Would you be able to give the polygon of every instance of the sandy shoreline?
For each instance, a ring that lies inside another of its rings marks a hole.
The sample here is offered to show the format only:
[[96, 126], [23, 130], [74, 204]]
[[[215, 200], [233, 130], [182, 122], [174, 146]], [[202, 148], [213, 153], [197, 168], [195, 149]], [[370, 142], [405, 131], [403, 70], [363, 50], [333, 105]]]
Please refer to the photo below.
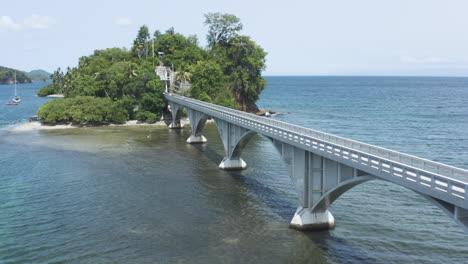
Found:
[[64, 95], [62, 94], [50, 94], [52, 95], [48, 95], [45, 97], [54, 98], [64, 98]]
[[[74, 126], [70, 124], [66, 125], [54, 125], [52, 126], [48, 125], [44, 125], [39, 122], [30, 122], [26, 123], [20, 124], [11, 128], [11, 131], [20, 132], [26, 131], [41, 130], [55, 130], [75, 128], [83, 128], [80, 126]], [[168, 127], [164, 121], [160, 121], [152, 124], [146, 123], [140, 123], [136, 120], [130, 120], [123, 124], [114, 124], [99, 126], [95, 127], [116, 127], [139, 126], [150, 126], [161, 127], [163, 126]], [[181, 125], [185, 126], [190, 124], [189, 119], [181, 119]]]

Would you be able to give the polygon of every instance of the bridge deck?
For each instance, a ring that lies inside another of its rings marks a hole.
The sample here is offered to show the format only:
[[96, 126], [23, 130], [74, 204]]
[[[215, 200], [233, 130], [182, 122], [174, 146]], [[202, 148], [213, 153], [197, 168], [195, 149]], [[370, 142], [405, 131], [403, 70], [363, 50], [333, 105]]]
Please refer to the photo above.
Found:
[[173, 94], [164, 94], [167, 100], [201, 112], [213, 117], [219, 118], [269, 137], [282, 141], [308, 151], [318, 154], [386, 179], [393, 178], [400, 182], [404, 181], [411, 185], [413, 190], [419, 191], [429, 189], [437, 195], [432, 196], [468, 209], [468, 170], [458, 168], [410, 155], [345, 138], [283, 122], [276, 120], [247, 113]]

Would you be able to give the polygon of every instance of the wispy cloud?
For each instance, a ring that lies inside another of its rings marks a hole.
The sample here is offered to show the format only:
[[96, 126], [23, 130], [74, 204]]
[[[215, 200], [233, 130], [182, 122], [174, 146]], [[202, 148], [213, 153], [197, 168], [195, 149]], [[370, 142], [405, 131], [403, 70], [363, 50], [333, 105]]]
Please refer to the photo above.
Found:
[[12, 18], [9, 16], [0, 16], [0, 31], [1, 29], [8, 30], [17, 30], [21, 28], [21, 25], [14, 22]]
[[16, 22], [9, 16], [0, 16], [0, 30], [10, 30], [33, 29], [46, 29], [57, 23], [55, 19], [49, 16], [32, 15], [25, 18], [20, 22]]
[[29, 17], [28, 17], [23, 20], [23, 25], [25, 28], [40, 29], [46, 29], [53, 25], [57, 23], [57, 21], [53, 18], [49, 16], [45, 16], [33, 15]]
[[115, 20], [115, 24], [120, 25], [131, 25], [132, 23], [131, 19], [128, 17], [120, 17]]

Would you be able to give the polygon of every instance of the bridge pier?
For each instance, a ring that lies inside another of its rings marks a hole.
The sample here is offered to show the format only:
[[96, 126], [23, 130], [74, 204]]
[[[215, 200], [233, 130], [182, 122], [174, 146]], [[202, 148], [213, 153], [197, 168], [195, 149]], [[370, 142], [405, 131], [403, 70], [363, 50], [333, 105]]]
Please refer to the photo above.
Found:
[[207, 142], [207, 140], [203, 135], [197, 136], [192, 135], [185, 141], [190, 144], [205, 143]]
[[290, 228], [301, 230], [325, 230], [334, 228], [334, 219], [332, 215], [326, 208], [317, 210], [313, 207], [323, 195], [325, 191], [324, 158], [307, 151], [274, 139], [270, 138], [275, 147], [290, 170], [290, 176], [296, 188], [299, 198], [300, 205], [296, 211], [290, 224]]
[[243, 159], [239, 158], [238, 159], [234, 159], [231, 157], [225, 157], [221, 162], [219, 165], [219, 168], [225, 170], [240, 170], [248, 168], [246, 163]]
[[334, 216], [327, 210], [323, 212], [314, 212], [309, 208], [299, 207], [296, 211], [292, 220], [289, 226], [293, 229], [302, 230], [300, 231], [306, 230], [315, 231], [322, 230], [326, 230], [333, 229], [335, 225]]
[[169, 105], [169, 109], [171, 113], [172, 119], [171, 123], [169, 126], [170, 129], [179, 129], [183, 127], [181, 124], [180, 120], [182, 115], [182, 111], [184, 107], [180, 105], [173, 102], [169, 102], [168, 105]]
[[301, 230], [310, 230], [312, 231], [333, 229], [335, 225], [334, 217], [327, 209], [342, 193], [356, 185], [371, 178], [358, 175], [357, 170], [324, 157], [272, 138], [270, 138], [273, 144], [280, 154], [283, 160], [289, 169], [291, 178], [296, 188], [300, 204], [290, 224], [290, 228]]
[[168, 127], [171, 129], [179, 129], [183, 128], [183, 126], [180, 122], [180, 120], [175, 122], [174, 121], [170, 123]]
[[209, 116], [205, 114], [198, 111], [196, 111], [192, 109], [187, 109], [188, 114], [191, 127], [191, 135], [187, 140], [186, 142], [192, 144], [199, 143], [203, 143], [207, 142], [207, 139], [202, 135], [202, 131], [207, 120], [208, 120]]
[[256, 132], [254, 132], [221, 119], [214, 118], [220, 135], [222, 140], [226, 156], [222, 161], [218, 167], [225, 170], [238, 170], [245, 169], [247, 165], [240, 157], [241, 154], [245, 146], [252, 137], [256, 135]]

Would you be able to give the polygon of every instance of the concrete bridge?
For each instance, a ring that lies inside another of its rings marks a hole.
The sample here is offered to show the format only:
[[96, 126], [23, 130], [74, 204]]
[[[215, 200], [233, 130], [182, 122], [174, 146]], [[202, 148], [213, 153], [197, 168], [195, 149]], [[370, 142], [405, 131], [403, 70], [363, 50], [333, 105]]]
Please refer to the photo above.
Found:
[[254, 135], [259, 134], [269, 138], [289, 168], [291, 178], [296, 188], [301, 205], [297, 210], [290, 224], [292, 228], [303, 230], [329, 229], [334, 227], [334, 218], [328, 208], [339, 196], [356, 185], [374, 179], [388, 181], [410, 189], [428, 199], [444, 211], [468, 232], [468, 171], [458, 168], [337, 136], [271, 119], [270, 119], [177, 95], [165, 93], [165, 97], [170, 107], [172, 118], [171, 128], [180, 128], [180, 119], [183, 108], [187, 110], [191, 126], [191, 136], [187, 139], [188, 143], [203, 143], [208, 142], [202, 133], [205, 122], [210, 118], [214, 119], [223, 142], [225, 153], [225, 157], [218, 166], [222, 169], [243, 169], [247, 166], [241, 155], [245, 146]]

